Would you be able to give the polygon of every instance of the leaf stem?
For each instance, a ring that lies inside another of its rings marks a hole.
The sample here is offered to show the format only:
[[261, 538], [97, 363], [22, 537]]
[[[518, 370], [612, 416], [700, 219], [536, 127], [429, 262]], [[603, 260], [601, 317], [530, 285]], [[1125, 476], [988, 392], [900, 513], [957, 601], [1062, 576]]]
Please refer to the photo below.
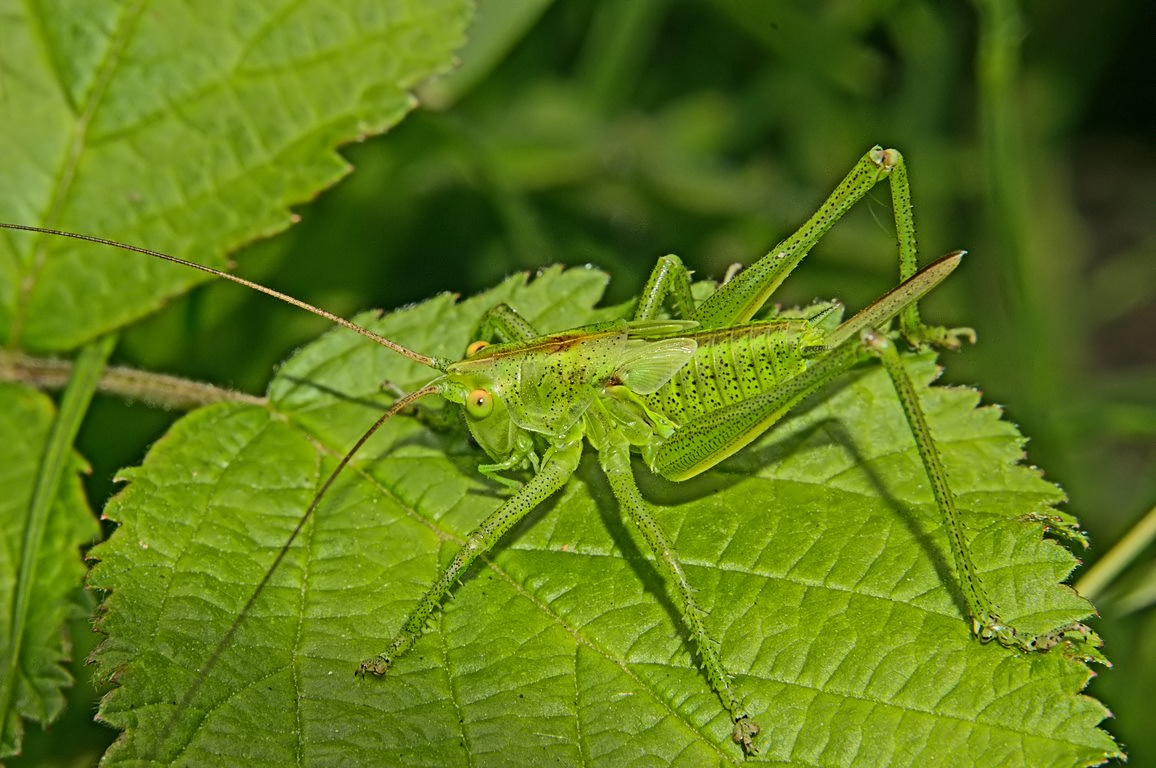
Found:
[[[219, 402], [239, 402], [262, 405], [266, 402], [264, 398], [202, 382], [127, 367], [116, 366], [106, 368], [97, 385], [97, 392], [166, 409], [187, 410]], [[76, 364], [70, 360], [35, 357], [16, 352], [0, 350], [0, 381], [23, 383], [44, 390], [59, 390], [64, 388]]]

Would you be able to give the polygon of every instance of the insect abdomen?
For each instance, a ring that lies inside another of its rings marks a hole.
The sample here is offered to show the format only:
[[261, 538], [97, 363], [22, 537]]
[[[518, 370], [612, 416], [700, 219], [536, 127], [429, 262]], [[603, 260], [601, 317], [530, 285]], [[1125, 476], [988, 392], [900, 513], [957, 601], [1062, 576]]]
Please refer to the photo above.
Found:
[[661, 413], [678, 425], [726, 405], [771, 391], [806, 368], [807, 360], [802, 351], [809, 347], [822, 347], [821, 335], [804, 320], [780, 320], [692, 334], [698, 346], [693, 358], [666, 384], [657, 391], [643, 398], [648, 407]]

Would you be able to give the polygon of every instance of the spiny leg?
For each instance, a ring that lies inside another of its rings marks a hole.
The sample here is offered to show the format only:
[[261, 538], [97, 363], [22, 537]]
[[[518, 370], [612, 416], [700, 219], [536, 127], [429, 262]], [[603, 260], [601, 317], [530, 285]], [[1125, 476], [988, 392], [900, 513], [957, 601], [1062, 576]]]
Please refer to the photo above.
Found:
[[[905, 160], [898, 150], [886, 148], [883, 152], [883, 162], [890, 170], [889, 180], [899, 253], [899, 278], [902, 283], [914, 276], [919, 269], [918, 256], [913, 210]], [[958, 349], [961, 345], [961, 339], [966, 339], [971, 343], [975, 343], [975, 332], [970, 328], [948, 328], [924, 325], [919, 315], [917, 302], [913, 302], [904, 309], [899, 318], [901, 334], [908, 343], [917, 347], [926, 344], [941, 348]]]
[[671, 254], [659, 258], [641, 294], [634, 315], [634, 320], [651, 320], [657, 318], [665, 297], [671, 297], [678, 317], [689, 319], [694, 317], [695, 309], [691, 289], [689, 272], [677, 256]]
[[1076, 621], [1041, 634], [1025, 633], [1003, 622], [986, 592], [980, 575], [970, 556], [970, 552], [942, 461], [911, 380], [893, 343], [883, 335], [873, 331], [863, 333], [863, 341], [868, 351], [880, 358], [894, 385], [909, 424], [950, 539], [958, 576], [973, 624], [973, 632], [984, 642], [995, 640], [1003, 645], [1027, 652], [1048, 650], [1062, 644], [1065, 654], [1091, 661], [1101, 659], [1098, 640], [1088, 627]]
[[[778, 244], [764, 257], [728, 280], [695, 311], [689, 275], [678, 256], [668, 255], [658, 260], [641, 295], [634, 318], [638, 320], [656, 318], [664, 299], [670, 296], [680, 317], [698, 319], [704, 329], [722, 327], [748, 321], [759, 311], [776, 289], [828, 230], [871, 189], [882, 179], [889, 178], [892, 192], [893, 210], [899, 246], [900, 280], [907, 280], [918, 271], [917, 249], [909, 186], [904, 160], [898, 151], [875, 146], [860, 160], [814, 214], [797, 232]], [[913, 304], [905, 310], [901, 321], [905, 337], [915, 339], [922, 329], [916, 308]]]
[[753, 741], [760, 729], [757, 723], [747, 715], [730, 686], [730, 676], [723, 665], [716, 642], [709, 636], [703, 618], [705, 613], [694, 600], [693, 590], [678, 560], [671, 542], [652, 516], [635, 483], [630, 463], [629, 446], [624, 439], [611, 433], [608, 437], [607, 444], [599, 447], [600, 461], [616, 499], [630, 521], [644, 537], [691, 633], [709, 681], [731, 718], [733, 725], [732, 737], [748, 756], [758, 753]]
[[[812, 216], [798, 231], [774, 247], [768, 254], [724, 284], [700, 305], [693, 316], [704, 329], [720, 328], [748, 321], [761, 309], [776, 289], [834, 224], [881, 180], [888, 179], [891, 188], [893, 213], [898, 243], [901, 281], [909, 279], [918, 272], [918, 256], [909, 184], [904, 159], [899, 151], [875, 146], [864, 155]], [[903, 310], [900, 321], [903, 336], [914, 346], [925, 344], [957, 349], [964, 338], [974, 341], [974, 332], [967, 328], [950, 329], [924, 326], [919, 317], [916, 303]]]
[[867, 350], [879, 358], [892, 381], [908, 422], [948, 535], [958, 578], [971, 619], [974, 634], [984, 642], [995, 640], [1003, 645], [1026, 651], [1037, 650], [1047, 643], [1051, 634], [1039, 637], [1022, 633], [1002, 621], [983, 584], [980, 574], [971, 557], [970, 550], [941, 458], [913, 384], [904, 367], [899, 352], [889, 338], [873, 330], [866, 330], [861, 337]]
[[698, 319], [704, 329], [721, 328], [748, 321], [761, 309], [776, 289], [834, 224], [870, 190], [893, 171], [890, 163], [899, 156], [898, 152], [875, 146], [863, 156], [817, 210], [799, 230], [775, 246], [767, 255], [734, 276], [699, 306], [693, 319]]
[[423, 634], [430, 616], [477, 557], [487, 552], [515, 525], [537, 506], [566, 483], [577, 467], [582, 451], [580, 435], [548, 452], [539, 471], [511, 497], [485, 519], [468, 537], [464, 545], [411, 612], [386, 651], [360, 663], [356, 674], [362, 678], [367, 672], [379, 676], [384, 675], [397, 660], [409, 652]]
[[528, 320], [527, 320], [513, 307], [503, 302], [488, 309], [483, 315], [474, 336], [476, 340], [470, 346], [472, 351], [476, 345], [485, 346], [488, 341], [496, 336], [503, 341], [510, 342], [527, 341], [540, 335]]

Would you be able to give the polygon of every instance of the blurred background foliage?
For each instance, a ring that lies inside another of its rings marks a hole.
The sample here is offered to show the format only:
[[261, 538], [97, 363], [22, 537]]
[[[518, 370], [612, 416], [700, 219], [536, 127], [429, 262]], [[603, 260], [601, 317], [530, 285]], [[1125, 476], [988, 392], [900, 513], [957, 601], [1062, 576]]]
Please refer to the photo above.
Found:
[[[236, 254], [240, 273], [345, 315], [370, 306], [391, 308], [447, 290], [469, 295], [513, 272], [555, 263], [597, 265], [613, 275], [609, 302], [636, 295], [657, 255], [677, 252], [698, 275], [718, 277], [734, 262], [750, 263], [803, 221], [863, 152], [876, 143], [901, 148], [909, 162], [922, 254], [928, 259], [960, 247], [971, 252], [958, 272], [925, 303], [930, 322], [975, 326], [980, 344], [943, 358], [946, 382], [974, 383], [1032, 438], [1028, 460], [1065, 488], [1094, 545], [1086, 558], [1091, 564], [1129, 531], [1156, 499], [1156, 228], [1156, 154], [1151, 80], [1156, 7], [1144, 0], [1087, 5], [1053, 0], [911, 0], [635, 0], [630, 2], [482, 0], [460, 71], [420, 93], [425, 106], [391, 133], [345, 150], [357, 173], [299, 213], [303, 221], [286, 235]], [[171, 311], [124, 336], [119, 356], [132, 364], [260, 392], [278, 360], [325, 327], [316, 319], [226, 284], [200, 288]], [[1116, 664], [1090, 687], [1118, 716], [1107, 724], [1137, 765], [1156, 764], [1156, 742], [1148, 700], [1156, 684], [1156, 566], [1150, 548], [1097, 599], [1108, 655]], [[836, 296], [857, 309], [895, 283], [897, 270], [887, 191], [882, 187], [835, 229], [783, 288], [783, 304]], [[115, 468], [136, 462], [173, 416], [103, 399], [91, 413], [80, 448], [95, 464], [90, 487], [98, 504], [110, 495]], [[105, 731], [67, 757], [55, 750], [63, 734], [81, 736], [94, 708], [91, 689], [79, 685], [67, 720], [30, 739], [25, 763], [90, 764]], [[78, 658], [94, 642], [81, 625], [74, 630]]]

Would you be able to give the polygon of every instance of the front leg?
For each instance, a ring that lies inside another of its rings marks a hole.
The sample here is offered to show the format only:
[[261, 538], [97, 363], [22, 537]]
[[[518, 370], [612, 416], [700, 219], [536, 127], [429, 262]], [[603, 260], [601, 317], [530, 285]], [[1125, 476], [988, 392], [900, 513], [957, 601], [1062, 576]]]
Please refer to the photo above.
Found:
[[423, 634], [430, 616], [477, 557], [487, 552], [514, 526], [543, 501], [565, 484], [575, 471], [581, 456], [582, 444], [580, 434], [557, 445], [547, 453], [540, 469], [517, 493], [505, 501], [474, 530], [449, 564], [411, 612], [386, 651], [361, 662], [356, 673], [360, 678], [369, 673], [379, 676], [385, 675], [396, 661], [410, 651]]

